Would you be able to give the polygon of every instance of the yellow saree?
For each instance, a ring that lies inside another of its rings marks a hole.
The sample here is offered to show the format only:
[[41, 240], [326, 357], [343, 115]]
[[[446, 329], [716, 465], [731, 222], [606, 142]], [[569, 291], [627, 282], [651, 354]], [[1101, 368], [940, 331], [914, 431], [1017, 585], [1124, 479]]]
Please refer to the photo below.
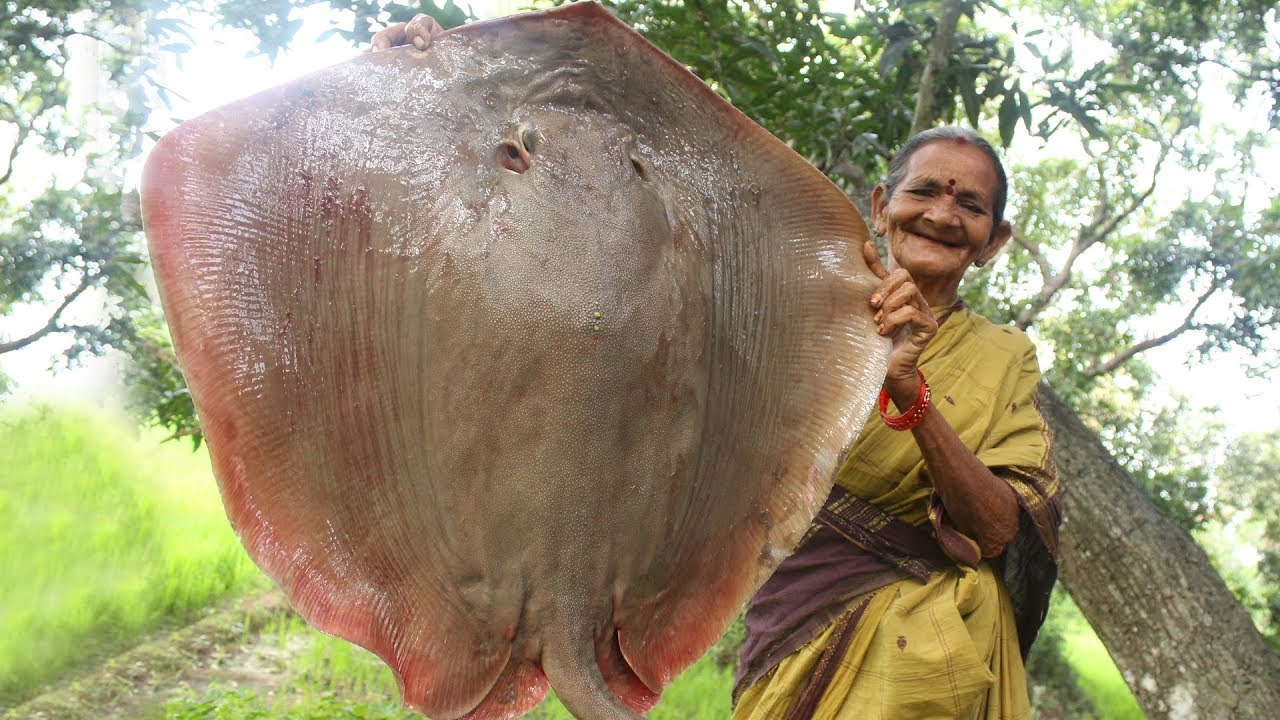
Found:
[[888, 584], [847, 600], [842, 614], [739, 694], [734, 720], [789, 720], [793, 718], [1026, 718], [1030, 713], [1019, 641], [1020, 630], [1026, 647], [1043, 617], [1043, 608], [1026, 623], [1016, 621], [1012, 602], [1002, 577], [1056, 559], [1061, 496], [1051, 460], [1049, 432], [1034, 402], [1040, 373], [1032, 344], [1022, 332], [993, 324], [962, 307], [945, 319], [919, 364], [933, 391], [934, 404], [968, 447], [1016, 492], [1023, 513], [1019, 537], [995, 564], [980, 559], [976, 544], [953, 527], [933, 489], [928, 472], [911, 433], [893, 431], [873, 416], [846, 458], [836, 481], [840, 487], [891, 516], [928, 531], [953, 563], [926, 576], [889, 578]]

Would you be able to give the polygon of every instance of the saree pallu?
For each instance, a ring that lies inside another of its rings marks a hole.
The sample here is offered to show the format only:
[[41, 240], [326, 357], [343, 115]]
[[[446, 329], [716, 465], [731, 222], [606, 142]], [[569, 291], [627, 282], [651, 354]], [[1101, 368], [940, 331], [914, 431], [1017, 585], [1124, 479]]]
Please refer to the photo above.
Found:
[[[1022, 659], [1042, 622], [1056, 573], [1057, 537], [1061, 506], [1060, 490], [1051, 459], [1049, 432], [1035, 403], [1039, 374], [1033, 345], [1019, 330], [996, 326], [962, 307], [946, 317], [919, 363], [933, 390], [934, 404], [967, 447], [1015, 492], [1020, 508], [1020, 531], [1001, 556], [984, 562], [976, 544], [953, 526], [933, 487], [912, 434], [892, 431], [873, 416], [844, 460], [831, 498], [798, 550], [757, 593], [746, 616], [747, 634], [735, 684], [736, 718], [839, 717], [840, 702], [856, 699], [863, 710], [848, 717], [879, 717], [874, 707], [900, 707], [884, 717], [970, 717], [962, 705], [982, 711], [973, 717], [1017, 718], [1027, 704]], [[943, 672], [923, 659], [974, 657], [988, 663], [983, 672]], [[920, 693], [940, 683], [947, 686], [949, 699], [924, 700]], [[981, 634], [960, 643], [957, 628]], [[905, 617], [926, 622], [908, 632]], [[955, 599], [948, 614], [940, 609], [948, 597]], [[965, 701], [971, 687], [987, 690]], [[793, 709], [834, 714], [786, 714]], [[961, 597], [983, 600], [976, 604], [959, 602]], [[919, 677], [903, 685], [897, 679]]]

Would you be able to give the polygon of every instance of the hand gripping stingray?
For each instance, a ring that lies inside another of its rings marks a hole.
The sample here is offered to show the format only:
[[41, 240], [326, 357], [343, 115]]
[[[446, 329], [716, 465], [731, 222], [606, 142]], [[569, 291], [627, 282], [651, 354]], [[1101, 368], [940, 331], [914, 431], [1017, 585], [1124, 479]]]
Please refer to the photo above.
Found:
[[867, 228], [845, 197], [817, 171], [602, 8], [586, 3], [467, 26], [439, 36], [424, 52], [409, 47], [369, 54], [193, 119], [162, 139], [147, 162], [143, 186], [144, 224], [177, 352], [203, 425], [228, 516], [251, 554], [311, 624], [376, 652], [396, 671], [406, 704], [433, 718], [511, 718], [530, 710], [551, 686], [576, 716], [629, 719], [652, 707], [663, 687], [716, 640], [744, 602], [796, 543], [825, 497], [838, 463], [867, 413], [885, 370], [887, 342], [875, 334], [866, 297], [877, 283], [859, 256]]

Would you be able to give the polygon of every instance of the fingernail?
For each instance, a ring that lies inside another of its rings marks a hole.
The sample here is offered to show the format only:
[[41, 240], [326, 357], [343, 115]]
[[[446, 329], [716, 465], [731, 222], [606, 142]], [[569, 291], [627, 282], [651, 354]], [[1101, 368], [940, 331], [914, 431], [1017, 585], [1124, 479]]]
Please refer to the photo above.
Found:
[[874, 317], [874, 319], [878, 324], [882, 319], [882, 314], [881, 312], [877, 312]]
[[419, 36], [414, 36], [413, 43], [416, 48], [420, 50], [425, 49], [425, 41]]
[[877, 304], [881, 301], [881, 297], [877, 294], [873, 294], [870, 299], [871, 303]]

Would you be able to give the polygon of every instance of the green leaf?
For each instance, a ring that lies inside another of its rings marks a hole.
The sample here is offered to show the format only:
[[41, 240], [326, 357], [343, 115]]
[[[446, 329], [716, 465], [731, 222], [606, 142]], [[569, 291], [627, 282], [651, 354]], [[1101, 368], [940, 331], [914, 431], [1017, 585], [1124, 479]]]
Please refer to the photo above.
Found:
[[1019, 114], [1016, 89], [1011, 88], [1004, 96], [999, 109], [999, 129], [1002, 145], [1007, 148], [1012, 142]]
[[883, 79], [891, 75], [901, 62], [907, 49], [913, 41], [912, 36], [903, 36], [892, 41], [885, 49], [881, 56], [878, 67], [879, 77]]
[[959, 88], [969, 124], [973, 127], [978, 127], [980, 123], [981, 101], [977, 93], [975, 85], [971, 77], [968, 82], [961, 82]]

